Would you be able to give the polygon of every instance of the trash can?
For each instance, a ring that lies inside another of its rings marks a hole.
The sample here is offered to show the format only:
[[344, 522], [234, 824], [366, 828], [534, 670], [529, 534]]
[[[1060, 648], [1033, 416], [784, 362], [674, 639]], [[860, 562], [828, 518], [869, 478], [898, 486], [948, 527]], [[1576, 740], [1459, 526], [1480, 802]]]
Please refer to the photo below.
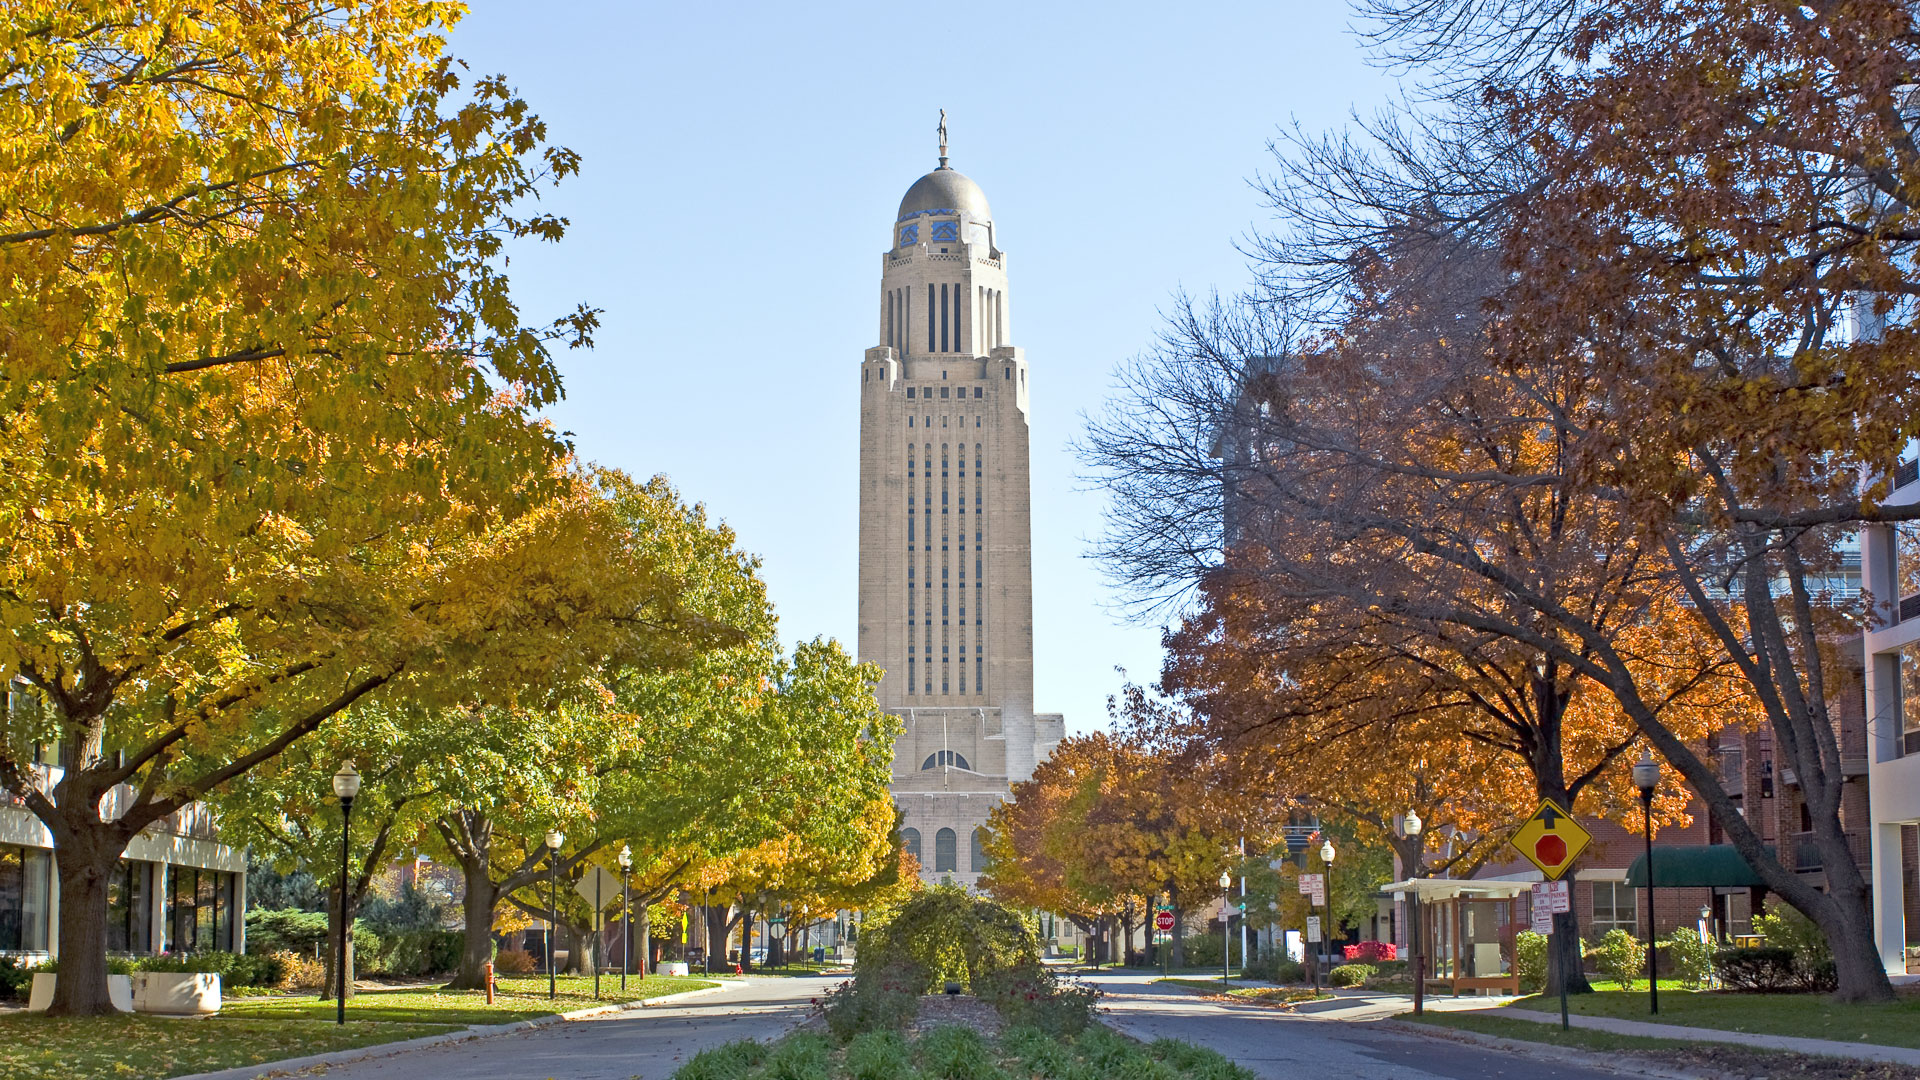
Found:
[[824, 963], [826, 951], [824, 947], [815, 947], [813, 950], [813, 961], [816, 963]]

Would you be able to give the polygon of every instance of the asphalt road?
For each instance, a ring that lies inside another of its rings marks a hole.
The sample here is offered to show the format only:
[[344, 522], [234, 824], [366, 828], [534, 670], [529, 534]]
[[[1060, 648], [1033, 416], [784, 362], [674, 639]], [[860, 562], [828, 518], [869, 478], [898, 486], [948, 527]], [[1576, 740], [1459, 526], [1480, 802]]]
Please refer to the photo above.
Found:
[[1091, 980], [1106, 991], [1104, 1020], [1119, 1030], [1145, 1041], [1168, 1036], [1212, 1047], [1261, 1077], [1276, 1080], [1474, 1080], [1617, 1080], [1621, 1074], [1472, 1045], [1380, 1029], [1375, 1022], [1405, 1009], [1404, 1003], [1343, 999], [1306, 1006], [1307, 1012], [1284, 1012], [1260, 1006], [1224, 1005], [1175, 989], [1163, 990], [1150, 985], [1152, 974], [1101, 975]]
[[497, 1080], [663, 1080], [701, 1049], [743, 1038], [772, 1039], [806, 1017], [812, 999], [823, 995], [839, 978], [748, 978], [726, 980], [724, 989], [668, 1004], [514, 1033], [370, 1058], [325, 1069], [327, 1080], [446, 1080], [482, 1077]]

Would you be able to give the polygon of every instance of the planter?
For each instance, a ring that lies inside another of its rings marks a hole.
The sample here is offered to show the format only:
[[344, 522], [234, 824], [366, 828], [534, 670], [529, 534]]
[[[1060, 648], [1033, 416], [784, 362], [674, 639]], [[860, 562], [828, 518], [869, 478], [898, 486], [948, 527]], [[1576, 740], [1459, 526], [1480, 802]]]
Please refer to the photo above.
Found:
[[[43, 1012], [49, 1008], [54, 995], [57, 973], [40, 972], [34, 974], [27, 1007], [30, 1012]], [[124, 1012], [133, 1012], [132, 977], [127, 975], [108, 974], [108, 984], [110, 1001], [117, 1010]]]
[[685, 976], [689, 974], [689, 965], [685, 962], [666, 962], [658, 966], [657, 973], [672, 976]]
[[134, 1011], [162, 1015], [205, 1015], [219, 1012], [222, 1003], [221, 977], [216, 973], [170, 972], [138, 972], [133, 977], [132, 1003]]

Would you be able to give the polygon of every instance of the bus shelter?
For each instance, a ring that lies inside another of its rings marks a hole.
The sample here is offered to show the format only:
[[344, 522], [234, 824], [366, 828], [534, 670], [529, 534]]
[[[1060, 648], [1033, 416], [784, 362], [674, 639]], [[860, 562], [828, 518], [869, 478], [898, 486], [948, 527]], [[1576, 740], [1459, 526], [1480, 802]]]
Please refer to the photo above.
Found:
[[1533, 882], [1441, 879], [1411, 879], [1386, 885], [1385, 890], [1418, 911], [1420, 953], [1428, 986], [1450, 990], [1456, 997], [1463, 991], [1502, 991], [1517, 996], [1520, 987], [1515, 948], [1516, 934], [1528, 925], [1525, 896], [1532, 890]]

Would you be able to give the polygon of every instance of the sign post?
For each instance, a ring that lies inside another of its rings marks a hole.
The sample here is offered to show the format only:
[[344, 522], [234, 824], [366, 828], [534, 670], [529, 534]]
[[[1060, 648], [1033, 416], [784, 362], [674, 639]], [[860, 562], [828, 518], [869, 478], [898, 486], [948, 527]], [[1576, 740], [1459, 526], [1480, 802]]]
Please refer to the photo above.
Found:
[[[1325, 906], [1325, 874], [1311, 874], [1301, 873], [1298, 878], [1298, 891], [1309, 898], [1309, 912], [1314, 907]], [[1305, 959], [1310, 981], [1310, 989], [1318, 993], [1317, 949], [1306, 949]], [[1318, 917], [1308, 915], [1305, 943], [1316, 944], [1320, 941], [1319, 931], [1320, 921]]]
[[[1571, 912], [1569, 885], [1561, 879], [1593, 838], [1565, 809], [1548, 799], [1543, 799], [1540, 806], [1520, 825], [1508, 843], [1539, 869], [1545, 880], [1532, 897], [1535, 925], [1539, 923], [1538, 906], [1544, 900], [1548, 907], [1549, 924], [1553, 915]], [[1558, 979], [1562, 1030], [1570, 1030], [1566, 985], [1569, 972], [1561, 971]]]
[[600, 946], [603, 935], [603, 909], [606, 896], [621, 883], [603, 867], [594, 864], [575, 885], [576, 892], [593, 908], [590, 923], [594, 937], [592, 945], [595, 970], [595, 1000], [600, 998]]

